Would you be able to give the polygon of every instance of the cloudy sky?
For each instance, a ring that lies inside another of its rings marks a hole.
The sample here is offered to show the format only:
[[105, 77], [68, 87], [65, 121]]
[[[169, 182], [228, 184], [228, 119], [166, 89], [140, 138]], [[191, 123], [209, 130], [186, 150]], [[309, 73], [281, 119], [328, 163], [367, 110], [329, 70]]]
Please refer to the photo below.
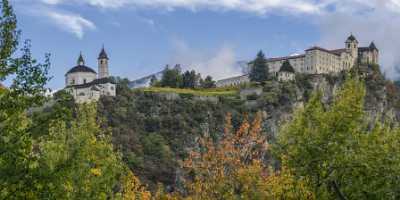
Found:
[[203, 73], [212, 75], [217, 79], [239, 74], [239, 70], [234, 67], [236, 61], [249, 60], [255, 56], [258, 50], [263, 50], [269, 58], [302, 52], [307, 48], [314, 45], [320, 45], [326, 48], [343, 48], [346, 37], [352, 32], [364, 47], [374, 40], [381, 52], [381, 63], [388, 77], [397, 78], [396, 67], [400, 62], [400, 0], [11, 0], [15, 8], [19, 21], [19, 27], [23, 32], [22, 38], [32, 39], [34, 55], [40, 59], [47, 51], [52, 54], [52, 64], [51, 73], [54, 77], [49, 86], [54, 89], [63, 88], [65, 72], [75, 64], [80, 51], [84, 54], [88, 65], [97, 69], [97, 56], [103, 43], [109, 54], [111, 71], [113, 75], [134, 79], [161, 70], [167, 64], [181, 63]]

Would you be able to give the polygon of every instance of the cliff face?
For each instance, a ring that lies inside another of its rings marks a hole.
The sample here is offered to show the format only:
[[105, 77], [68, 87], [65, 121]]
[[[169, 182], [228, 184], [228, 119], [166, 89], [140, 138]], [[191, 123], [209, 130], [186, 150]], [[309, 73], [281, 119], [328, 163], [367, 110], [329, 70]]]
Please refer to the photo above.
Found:
[[[186, 157], [188, 151], [196, 147], [198, 138], [206, 134], [217, 139], [223, 131], [224, 119], [227, 112], [233, 113], [233, 126], [238, 127], [246, 113], [251, 119], [256, 112], [262, 112], [265, 117], [263, 124], [264, 133], [268, 136], [269, 140], [273, 142], [282, 124], [291, 119], [294, 110], [305, 105], [313, 92], [322, 91], [323, 102], [328, 106], [332, 101], [336, 92], [344, 82], [344, 75], [334, 76], [323, 75], [313, 76], [303, 76], [299, 75], [294, 82], [281, 83], [273, 80], [267, 82], [262, 86], [252, 86], [241, 90], [240, 95], [234, 96], [205, 97], [186, 95], [144, 92], [139, 90], [133, 91], [119, 85], [118, 97], [105, 97], [99, 103], [99, 115], [106, 119], [104, 126], [112, 128], [114, 145], [122, 152], [125, 162], [140, 176], [143, 181], [151, 186], [155, 186], [159, 181], [173, 188], [179, 183], [179, 169], [178, 162]], [[365, 101], [365, 109], [369, 114], [371, 120], [379, 120], [388, 119], [399, 121], [400, 117], [400, 94], [397, 86], [391, 82], [384, 80], [380, 73], [375, 73], [364, 78], [367, 90]]]

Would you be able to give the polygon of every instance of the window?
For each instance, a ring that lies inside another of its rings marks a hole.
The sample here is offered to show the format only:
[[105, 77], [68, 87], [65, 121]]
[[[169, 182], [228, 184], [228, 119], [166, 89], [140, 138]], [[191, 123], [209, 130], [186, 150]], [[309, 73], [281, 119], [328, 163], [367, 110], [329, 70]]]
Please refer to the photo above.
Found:
[[87, 80], [85, 78], [83, 81], [85, 85], [87, 81]]
[[71, 84], [75, 84], [75, 79], [72, 79], [71, 82]]
[[111, 90], [114, 90], [114, 88], [115, 87], [111, 86]]

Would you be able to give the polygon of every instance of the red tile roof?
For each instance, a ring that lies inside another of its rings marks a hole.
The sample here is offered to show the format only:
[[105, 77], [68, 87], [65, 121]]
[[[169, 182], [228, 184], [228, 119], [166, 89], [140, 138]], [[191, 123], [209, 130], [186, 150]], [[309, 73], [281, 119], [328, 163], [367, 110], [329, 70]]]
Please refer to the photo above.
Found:
[[305, 54], [301, 54], [303, 55], [289, 56], [285, 57], [269, 58], [268, 57], [267, 62], [282, 61], [282, 60], [295, 59], [305, 57]]

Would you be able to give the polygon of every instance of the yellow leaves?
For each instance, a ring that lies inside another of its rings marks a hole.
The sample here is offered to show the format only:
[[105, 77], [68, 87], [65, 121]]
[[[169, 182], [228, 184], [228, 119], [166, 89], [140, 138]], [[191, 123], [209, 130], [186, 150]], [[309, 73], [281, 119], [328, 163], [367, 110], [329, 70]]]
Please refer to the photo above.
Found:
[[299, 199], [300, 200], [305, 199], [309, 200], [316, 199], [315, 195], [308, 186], [307, 180], [303, 179], [303, 180], [296, 179], [292, 173], [284, 166], [281, 171], [275, 173], [267, 178], [266, 184], [269, 198], [270, 197], [273, 199], [287, 199], [291, 200], [291, 199], [295, 200]]
[[123, 192], [122, 199], [125, 200], [150, 200], [152, 197], [150, 192], [146, 190], [145, 189], [140, 182], [140, 180], [129, 170], [128, 169], [128, 174], [124, 177], [123, 184]]
[[214, 142], [211, 138], [204, 138], [200, 139], [200, 151], [194, 151], [189, 154], [189, 158], [184, 161], [184, 166], [188, 172], [194, 172], [195, 177], [193, 181], [187, 181], [186, 186], [191, 195], [188, 198], [195, 200], [219, 199], [234, 199], [239, 196], [244, 196], [240, 199], [252, 199], [258, 195], [266, 197], [263, 191], [263, 181], [266, 177], [263, 163], [261, 159], [268, 146], [265, 137], [261, 132], [261, 124], [262, 118], [261, 113], [257, 115], [255, 120], [250, 124], [246, 118], [238, 130], [232, 134], [231, 114], [226, 115], [226, 124], [223, 137], [218, 142]]
[[96, 176], [101, 176], [102, 174], [102, 173], [101, 169], [97, 168], [92, 168], [91, 170], [90, 168], [90, 173], [95, 176], [98, 177]]
[[69, 193], [74, 191], [74, 188], [71, 182], [69, 181], [68, 181], [63, 184], [64, 190], [68, 192]]

